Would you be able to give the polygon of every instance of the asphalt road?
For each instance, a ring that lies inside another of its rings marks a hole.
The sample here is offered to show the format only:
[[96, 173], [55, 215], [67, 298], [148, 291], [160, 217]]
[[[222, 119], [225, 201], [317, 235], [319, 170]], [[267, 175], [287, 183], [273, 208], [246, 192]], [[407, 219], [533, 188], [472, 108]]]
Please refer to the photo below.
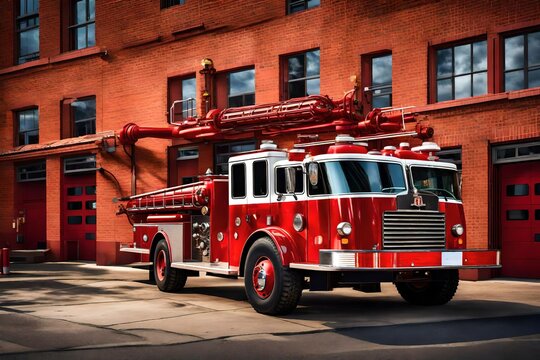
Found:
[[146, 271], [117, 267], [103, 267], [82, 263], [47, 263], [31, 265], [12, 265], [12, 275], [0, 277], [0, 359], [90, 359], [101, 358], [122, 359], [174, 358], [185, 359], [281, 359], [290, 358], [359, 359], [538, 359], [540, 352], [540, 281], [527, 281], [500, 279], [481, 282], [461, 282], [456, 297], [448, 305], [437, 307], [418, 307], [405, 303], [391, 284], [383, 284], [382, 294], [367, 294], [347, 289], [339, 289], [332, 292], [305, 292], [296, 312], [284, 317], [271, 317], [257, 314], [246, 301], [242, 281], [205, 277], [189, 279], [187, 286], [182, 292], [173, 294], [159, 292], [155, 286], [148, 283]]

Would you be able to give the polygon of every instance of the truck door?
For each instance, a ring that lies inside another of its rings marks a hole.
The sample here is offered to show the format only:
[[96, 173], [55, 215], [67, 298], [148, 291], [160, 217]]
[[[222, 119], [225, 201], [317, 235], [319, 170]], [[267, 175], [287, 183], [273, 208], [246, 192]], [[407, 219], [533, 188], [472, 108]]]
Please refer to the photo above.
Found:
[[271, 221], [270, 194], [269, 183], [269, 177], [270, 173], [269, 164], [266, 159], [260, 159], [249, 163], [248, 179], [248, 204], [246, 220], [248, 222], [249, 228], [251, 233], [257, 230], [268, 226]]

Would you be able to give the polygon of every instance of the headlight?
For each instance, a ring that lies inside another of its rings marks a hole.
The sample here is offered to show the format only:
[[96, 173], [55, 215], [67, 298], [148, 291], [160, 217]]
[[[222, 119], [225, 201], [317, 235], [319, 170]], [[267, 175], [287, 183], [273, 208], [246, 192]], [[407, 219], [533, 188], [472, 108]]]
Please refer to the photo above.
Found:
[[463, 235], [464, 231], [464, 229], [462, 225], [461, 224], [457, 224], [452, 227], [452, 233], [455, 237]]
[[339, 235], [346, 236], [350, 235], [352, 231], [352, 227], [350, 223], [346, 222], [342, 222], [337, 225], [337, 231]]

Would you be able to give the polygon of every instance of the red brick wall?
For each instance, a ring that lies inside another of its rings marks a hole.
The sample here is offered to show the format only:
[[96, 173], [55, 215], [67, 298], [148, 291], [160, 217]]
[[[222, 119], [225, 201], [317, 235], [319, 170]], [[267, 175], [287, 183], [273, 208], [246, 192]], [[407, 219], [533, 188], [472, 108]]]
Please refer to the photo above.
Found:
[[[40, 106], [40, 144], [60, 139], [60, 103], [63, 98], [95, 95], [97, 102], [97, 131], [120, 129], [127, 121], [146, 126], [164, 126], [167, 109], [167, 77], [198, 72], [201, 59], [210, 57], [219, 71], [255, 65], [257, 103], [278, 101], [280, 95], [280, 55], [316, 48], [321, 50], [321, 92], [337, 98], [352, 87], [350, 75], [360, 76], [360, 55], [389, 48], [393, 56], [393, 105], [426, 105], [428, 101], [428, 45], [486, 34], [495, 34], [503, 27], [540, 22], [540, 3], [534, 0], [522, 1], [383, 1], [322, 0], [322, 6], [285, 17], [285, 1], [271, 0], [250, 2], [227, 0], [215, 1], [187, 0], [185, 5], [160, 10], [158, 0], [96, 1], [96, 37], [98, 47], [108, 50], [108, 55], [102, 58], [97, 55], [1, 74], [13, 64], [13, 0], [0, 1], [0, 152], [13, 149], [13, 127], [12, 110], [29, 105]], [[462, 145], [464, 189], [470, 246], [486, 246], [488, 231], [488, 150], [491, 143], [539, 137], [539, 99], [537, 95], [530, 98], [497, 101], [431, 111], [431, 122], [436, 132], [435, 140], [443, 146]], [[97, 173], [98, 199], [97, 243], [104, 249], [116, 248], [116, 242], [130, 241], [130, 228], [125, 218], [114, 216], [115, 206], [110, 200], [119, 194], [112, 180]], [[137, 145], [137, 191], [146, 191], [166, 184], [167, 176], [166, 148], [172, 142], [158, 139], [142, 139]], [[58, 155], [47, 159], [47, 237], [56, 254], [60, 252], [60, 203], [61, 154], [66, 150], [58, 150]], [[60, 0], [42, 0], [40, 13], [41, 60], [54, 62], [60, 51]], [[124, 196], [130, 192], [130, 175], [129, 160], [120, 146], [114, 154], [98, 153], [98, 163], [117, 176]], [[9, 234], [13, 207], [11, 180], [0, 187], [0, 196], [8, 202], [0, 210], [0, 234]], [[212, 166], [212, 144], [201, 145], [200, 171]], [[13, 179], [13, 162], [0, 160], [0, 176], [4, 179]], [[111, 251], [98, 251], [98, 263], [113, 263], [121, 259]], [[290, 147], [294, 136], [287, 136], [278, 142]], [[197, 89], [203, 90], [203, 77], [197, 73]]]

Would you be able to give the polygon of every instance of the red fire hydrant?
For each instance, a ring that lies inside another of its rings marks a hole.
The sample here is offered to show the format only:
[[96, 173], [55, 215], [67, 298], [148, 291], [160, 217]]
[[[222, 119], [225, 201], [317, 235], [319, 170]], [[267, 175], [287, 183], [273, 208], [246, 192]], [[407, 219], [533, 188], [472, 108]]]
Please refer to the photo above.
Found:
[[1, 256], [2, 260], [1, 262], [2, 268], [2, 272], [4, 275], [8, 275], [9, 273], [9, 267], [10, 263], [9, 254], [9, 248], [4, 248], [3, 247]]

